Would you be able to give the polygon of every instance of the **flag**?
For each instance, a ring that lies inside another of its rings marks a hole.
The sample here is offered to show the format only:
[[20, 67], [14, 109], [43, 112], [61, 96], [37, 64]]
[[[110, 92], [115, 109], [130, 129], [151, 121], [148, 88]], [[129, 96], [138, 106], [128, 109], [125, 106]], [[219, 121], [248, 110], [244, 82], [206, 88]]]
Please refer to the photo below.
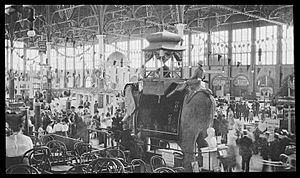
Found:
[[259, 73], [261, 69], [262, 68], [258, 68], [257, 70], [257, 74], [259, 74]]
[[250, 66], [251, 65], [247, 65], [247, 72], [248, 70]]
[[218, 62], [219, 62], [222, 56], [219, 54], [218, 55]]

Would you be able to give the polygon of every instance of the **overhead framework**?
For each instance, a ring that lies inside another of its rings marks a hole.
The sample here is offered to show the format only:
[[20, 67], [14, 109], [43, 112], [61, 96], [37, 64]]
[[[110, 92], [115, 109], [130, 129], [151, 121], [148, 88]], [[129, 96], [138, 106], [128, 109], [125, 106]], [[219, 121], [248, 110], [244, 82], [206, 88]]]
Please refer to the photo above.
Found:
[[[253, 21], [261, 20], [271, 24], [282, 25], [288, 25], [293, 23], [293, 5], [30, 5], [31, 8], [35, 9], [35, 16], [34, 27], [37, 36], [42, 36], [46, 34], [49, 41], [55, 41], [61, 44], [66, 37], [71, 38], [75, 41], [87, 41], [93, 35], [105, 35], [105, 39], [108, 40], [118, 37], [123, 38], [138, 36], [164, 30], [176, 32], [176, 24], [186, 24], [185, 29], [197, 32], [202, 32], [207, 30], [207, 21], [218, 21], [220, 25], [228, 23], [238, 23], [246, 20], [240, 18], [241, 15], [249, 18]], [[24, 9], [30, 7], [23, 5], [5, 5], [5, 22], [6, 38], [13, 38], [13, 40], [29, 40], [27, 34], [28, 28], [27, 13]], [[226, 20], [230, 18], [230, 22]]]

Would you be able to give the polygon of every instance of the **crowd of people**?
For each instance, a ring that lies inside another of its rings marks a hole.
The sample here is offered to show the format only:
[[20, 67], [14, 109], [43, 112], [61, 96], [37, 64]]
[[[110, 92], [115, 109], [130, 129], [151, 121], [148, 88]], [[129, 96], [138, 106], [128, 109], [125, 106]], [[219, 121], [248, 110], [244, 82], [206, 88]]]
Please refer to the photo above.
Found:
[[[212, 127], [215, 129], [215, 134], [219, 143], [227, 144], [228, 150], [227, 160], [231, 160], [227, 164], [231, 165], [231, 168], [235, 168], [244, 172], [249, 172], [250, 168], [250, 161], [253, 155], [257, 155], [261, 156], [263, 166], [261, 171], [264, 172], [268, 171], [267, 161], [278, 162], [282, 161], [285, 156], [292, 153], [287, 153], [290, 148], [295, 148], [295, 134], [290, 133], [285, 129], [276, 128], [272, 134], [266, 127], [260, 127], [259, 125], [264, 122], [266, 118], [276, 119], [276, 112], [270, 113], [271, 109], [260, 107], [258, 102], [254, 101], [250, 106], [246, 100], [242, 101], [232, 101], [228, 102], [224, 100], [219, 100], [217, 103], [217, 108], [215, 113]], [[276, 166], [272, 166], [272, 171], [276, 171]], [[238, 161], [240, 156], [242, 162]]]
[[[106, 112], [100, 112], [96, 101], [94, 107], [94, 113], [91, 113], [90, 104], [87, 100], [84, 102], [80, 102], [79, 107], [71, 106], [70, 100], [66, 100], [66, 105], [60, 106], [60, 104], [53, 101], [50, 103], [46, 103], [46, 98], [42, 95], [35, 97], [35, 102], [40, 103], [40, 118], [36, 120], [35, 111], [38, 108], [32, 107], [31, 115], [29, 114], [25, 117], [21, 113], [13, 111], [6, 104], [6, 143], [7, 157], [17, 157], [22, 156], [25, 152], [33, 147], [33, 140], [29, 136], [35, 136], [39, 139], [47, 134], [55, 134], [85, 141], [81, 134], [83, 127], [86, 134], [87, 128], [94, 129], [105, 129], [113, 133], [114, 131], [123, 129], [121, 121], [124, 116], [124, 110], [115, 107], [115, 113], [113, 113], [109, 110]], [[93, 132], [87, 135], [90, 139], [99, 139], [99, 143], [104, 143], [106, 146], [107, 134], [99, 132]], [[27, 118], [28, 134], [25, 128], [25, 120], [24, 118]], [[31, 107], [30, 106], [28, 102], [23, 105]], [[40, 91], [36, 93], [40, 95]]]
[[[240, 169], [246, 172], [250, 172], [250, 161], [253, 155], [260, 155], [264, 161], [261, 172], [267, 171], [268, 166], [264, 162], [269, 161], [278, 162], [282, 160], [289, 150], [289, 148], [295, 147], [295, 135], [284, 129], [275, 129], [274, 134], [269, 132], [267, 128], [262, 129], [258, 126], [264, 122], [265, 118], [269, 118], [276, 119], [276, 112], [271, 112], [270, 108], [264, 108], [260, 107], [258, 102], [254, 101], [250, 106], [246, 100], [238, 101], [232, 101], [228, 102], [218, 98], [216, 111], [214, 115], [212, 128], [214, 129], [217, 142], [228, 145], [227, 157], [232, 168]], [[59, 103], [52, 103], [48, 104], [41, 96], [37, 102], [41, 101], [40, 116], [39, 124], [35, 123], [37, 120], [33, 116], [27, 117], [29, 130], [28, 135], [36, 135], [40, 139], [43, 135], [53, 133], [67, 137], [78, 139], [82, 139], [78, 133], [82, 125], [94, 130], [103, 129], [113, 133], [115, 141], [120, 141], [122, 136], [119, 136], [123, 130], [122, 120], [125, 114], [123, 109], [115, 108], [115, 114], [110, 111], [104, 112], [99, 112], [98, 104], [96, 101], [93, 107], [94, 113], [91, 113], [91, 105], [88, 100], [80, 102], [78, 107], [72, 106], [68, 99], [64, 109], [61, 108]], [[22, 156], [25, 152], [33, 147], [33, 143], [31, 138], [21, 133], [24, 128], [24, 117], [15, 113], [7, 111], [6, 122], [6, 135], [6, 156], [13, 158]], [[99, 132], [91, 132], [90, 139], [99, 139], [99, 143], [104, 143], [106, 148], [107, 140], [107, 134]], [[123, 145], [133, 144], [125, 140], [130, 137], [123, 139]], [[271, 170], [276, 171], [276, 167], [274, 165]], [[38, 124], [39, 128], [34, 128]], [[238, 161], [241, 156], [241, 162]], [[113, 146], [113, 142], [110, 144]]]

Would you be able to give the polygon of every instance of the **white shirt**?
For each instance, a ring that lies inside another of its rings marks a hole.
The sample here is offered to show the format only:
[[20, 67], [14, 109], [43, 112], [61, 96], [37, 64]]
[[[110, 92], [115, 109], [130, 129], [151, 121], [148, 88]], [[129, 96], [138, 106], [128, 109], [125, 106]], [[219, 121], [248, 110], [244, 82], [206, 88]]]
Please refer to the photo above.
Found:
[[53, 129], [49, 124], [46, 129], [47, 132], [49, 133], [53, 133]]
[[53, 133], [63, 131], [63, 125], [60, 123], [58, 123], [54, 125], [53, 128]]
[[30, 137], [29, 137], [25, 135], [20, 132], [19, 133], [15, 133], [7, 137], [6, 138], [6, 156], [9, 157], [14, 157], [23, 156], [24, 153], [30, 149], [34, 148], [33, 147], [33, 143]]
[[63, 132], [68, 131], [69, 127], [67, 124], [62, 124], [62, 130]]
[[38, 130], [38, 138], [40, 138], [44, 135], [44, 131], [42, 127], [41, 126]]
[[100, 128], [108, 128], [106, 127], [111, 126], [110, 119], [110, 117], [106, 117], [102, 119], [101, 119], [100, 123], [101, 122]]

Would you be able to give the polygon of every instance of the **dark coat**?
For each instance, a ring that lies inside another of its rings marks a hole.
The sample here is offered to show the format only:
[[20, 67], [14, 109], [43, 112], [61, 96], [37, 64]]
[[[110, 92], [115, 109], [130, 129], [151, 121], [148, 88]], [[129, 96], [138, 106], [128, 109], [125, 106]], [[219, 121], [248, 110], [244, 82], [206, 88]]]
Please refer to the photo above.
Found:
[[285, 151], [286, 146], [288, 146], [290, 144], [291, 140], [292, 139], [290, 139], [286, 136], [285, 136], [281, 139], [280, 140], [280, 152], [281, 154], [286, 152]]
[[267, 138], [261, 138], [261, 155], [263, 159], [267, 160], [269, 157], [270, 152], [270, 148]]
[[221, 120], [217, 118], [216, 117], [213, 121], [213, 127], [215, 130], [215, 134], [216, 136], [220, 136], [221, 135], [220, 130]]
[[220, 133], [223, 134], [227, 134], [228, 133], [228, 129], [229, 123], [227, 119], [221, 119], [220, 126]]
[[252, 151], [253, 143], [252, 139], [246, 136], [243, 136], [243, 137], [237, 140], [237, 144], [238, 144], [240, 149], [239, 150], [240, 155], [243, 157], [250, 156], [251, 158], [252, 154]]
[[270, 157], [272, 161], [279, 161], [279, 157], [281, 153], [280, 152], [280, 140], [278, 139], [276, 139], [270, 143], [270, 150], [272, 150], [270, 153]]

